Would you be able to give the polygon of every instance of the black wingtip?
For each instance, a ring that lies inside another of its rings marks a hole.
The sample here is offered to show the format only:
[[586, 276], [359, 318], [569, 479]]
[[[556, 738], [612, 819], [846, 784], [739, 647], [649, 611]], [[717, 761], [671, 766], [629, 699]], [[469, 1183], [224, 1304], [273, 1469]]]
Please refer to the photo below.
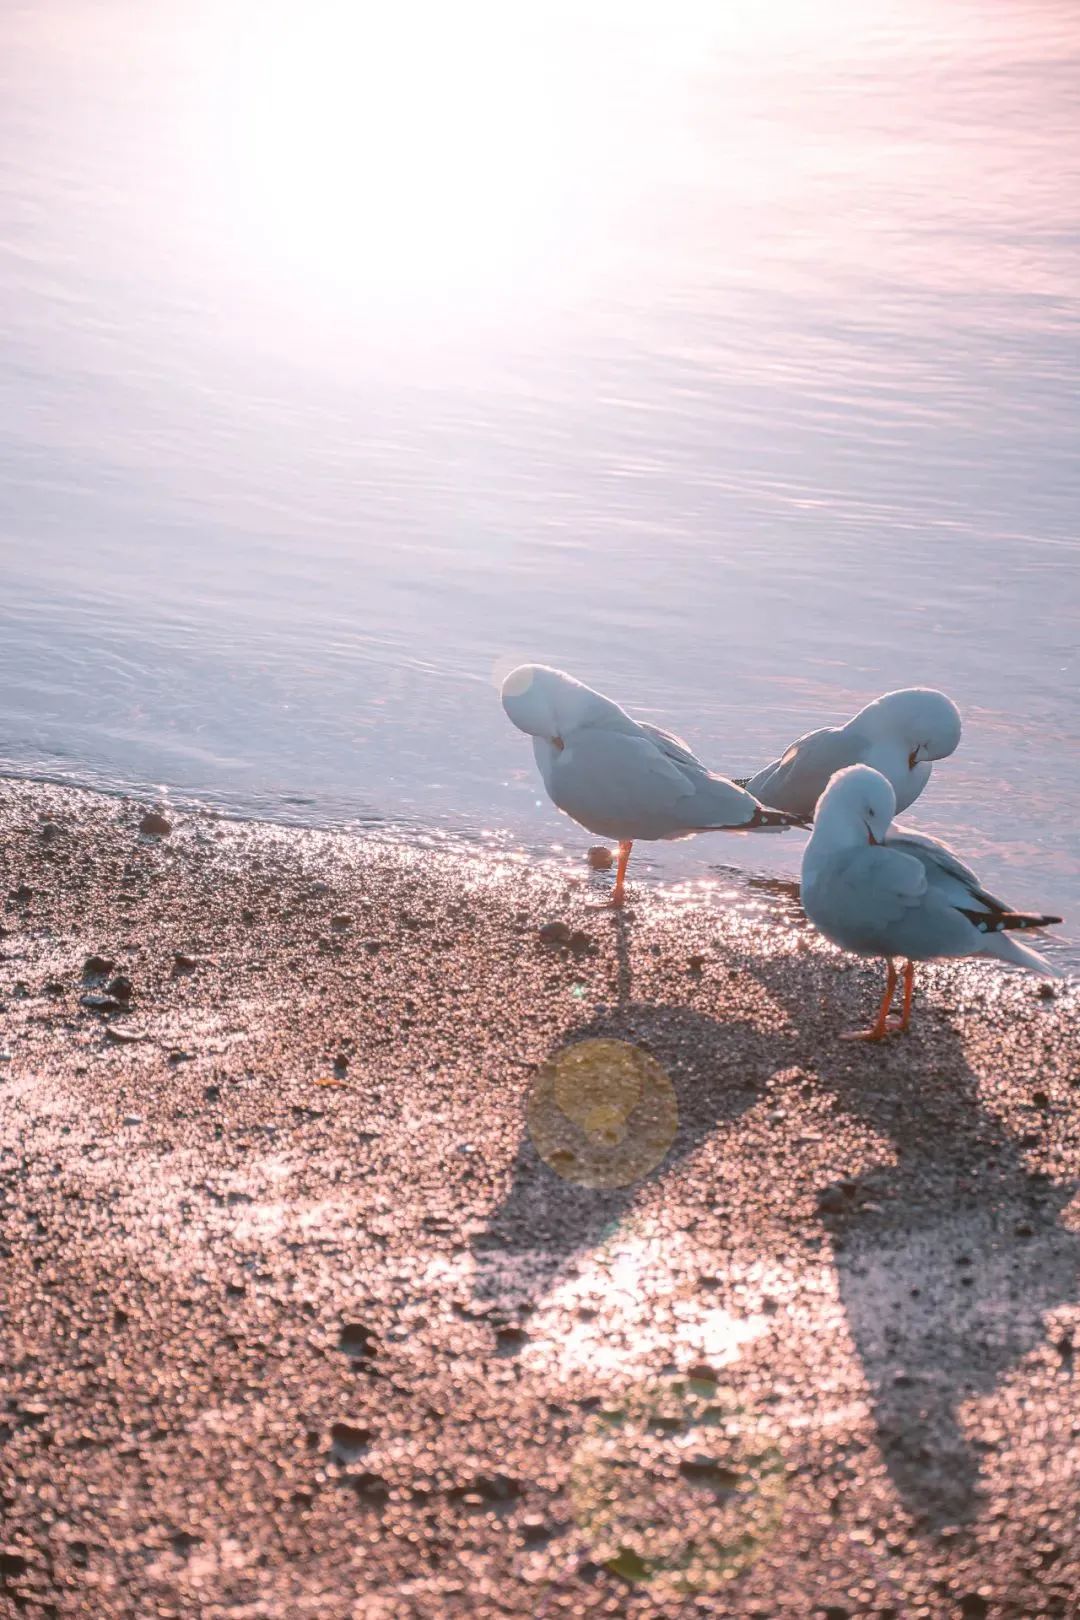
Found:
[[807, 819], [787, 812], [770, 809], [759, 805], [755, 807], [753, 816], [746, 826], [751, 829], [769, 827], [794, 827], [806, 830], [813, 824]]

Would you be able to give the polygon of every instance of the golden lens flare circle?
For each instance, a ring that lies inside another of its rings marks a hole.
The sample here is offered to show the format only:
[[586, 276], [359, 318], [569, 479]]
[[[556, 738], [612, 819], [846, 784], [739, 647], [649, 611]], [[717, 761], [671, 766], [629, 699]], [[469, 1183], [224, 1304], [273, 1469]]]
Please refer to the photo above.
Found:
[[769, 1426], [712, 1379], [687, 1376], [640, 1385], [615, 1398], [592, 1417], [572, 1460], [569, 1488], [574, 1517], [598, 1561], [627, 1581], [647, 1587], [651, 1596], [665, 1602], [716, 1591], [745, 1572], [775, 1536], [783, 1516], [787, 1494], [787, 1469]]
[[675, 1092], [665, 1070], [652, 1056], [627, 1041], [597, 1038], [581, 1041], [557, 1053], [542, 1066], [534, 1082], [527, 1106], [528, 1131], [539, 1156], [561, 1178], [586, 1187], [611, 1188], [626, 1186], [652, 1171], [669, 1151], [679, 1123]]

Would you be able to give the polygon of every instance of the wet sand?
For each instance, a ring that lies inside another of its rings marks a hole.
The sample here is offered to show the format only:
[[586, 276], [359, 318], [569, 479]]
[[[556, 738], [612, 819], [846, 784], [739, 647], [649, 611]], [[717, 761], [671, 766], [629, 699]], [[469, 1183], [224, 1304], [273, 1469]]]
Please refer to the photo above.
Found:
[[[878, 1049], [837, 1038], [873, 1010], [882, 976], [800, 932], [638, 894], [624, 916], [589, 908], [607, 879], [508, 862], [181, 815], [163, 837], [138, 832], [148, 805], [9, 781], [0, 784], [0, 1615], [229, 1617], [746, 1616], [1073, 1616], [1080, 1601], [1080, 1436], [1073, 1349], [1080, 1332], [1078, 990], [967, 963], [923, 974], [913, 1032]], [[586, 1036], [631, 1042], [672, 1085], [638, 1138], [632, 1109], [613, 1127], [630, 1168], [640, 1139], [644, 1169], [621, 1188], [580, 1184], [541, 1161], [526, 1126], [551, 1058]], [[539, 937], [552, 921], [585, 934], [570, 944]]]

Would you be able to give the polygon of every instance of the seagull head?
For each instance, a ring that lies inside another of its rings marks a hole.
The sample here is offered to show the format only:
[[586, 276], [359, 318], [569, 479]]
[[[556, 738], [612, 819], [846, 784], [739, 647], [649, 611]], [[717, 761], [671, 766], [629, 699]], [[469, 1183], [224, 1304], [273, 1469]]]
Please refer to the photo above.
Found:
[[518, 729], [534, 737], [546, 740], [559, 752], [565, 745], [565, 736], [584, 720], [601, 699], [591, 689], [559, 670], [538, 664], [526, 664], [514, 669], [504, 680], [501, 690], [501, 700], [507, 716]]
[[900, 746], [906, 758], [909, 771], [947, 757], [955, 751], [960, 741], [962, 727], [960, 714], [954, 702], [944, 693], [932, 689], [910, 688], [887, 693], [863, 710], [859, 720], [874, 732], [875, 740]]
[[883, 842], [896, 812], [896, 796], [888, 779], [870, 766], [861, 764], [846, 768], [832, 777], [818, 805], [815, 820], [815, 834], [819, 831], [827, 842], [846, 846], [860, 843], [879, 844]]

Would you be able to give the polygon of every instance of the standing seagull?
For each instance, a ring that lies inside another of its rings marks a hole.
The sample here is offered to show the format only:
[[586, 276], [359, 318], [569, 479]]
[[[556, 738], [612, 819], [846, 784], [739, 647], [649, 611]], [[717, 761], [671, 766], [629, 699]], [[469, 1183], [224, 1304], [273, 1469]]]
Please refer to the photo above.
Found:
[[[1011, 937], [1011, 932], [1058, 924], [1062, 918], [1015, 912], [984, 890], [975, 874], [940, 841], [900, 829], [889, 831], [896, 805], [894, 791], [884, 775], [862, 764], [838, 772], [822, 797], [802, 864], [802, 904], [811, 921], [832, 943], [862, 955], [886, 958], [888, 984], [874, 1026], [843, 1038], [877, 1040], [909, 1026], [916, 960], [984, 954], [1056, 977], [1058, 971], [1033, 950]], [[892, 958], [905, 957], [903, 1013], [899, 1019], [888, 1018], [898, 979]]]
[[809, 818], [833, 775], [848, 766], [865, 763], [886, 776], [894, 790], [898, 814], [909, 808], [929, 781], [933, 761], [950, 756], [960, 743], [962, 721], [956, 705], [945, 694], [931, 689], [914, 688], [889, 692], [868, 705], [843, 726], [822, 728], [797, 739], [780, 758], [745, 780], [744, 786], [765, 804]]
[[626, 869], [634, 840], [678, 840], [699, 832], [720, 829], [744, 830], [805, 824], [800, 816], [764, 808], [749, 792], [710, 772], [681, 740], [655, 726], [633, 720], [619, 705], [563, 672], [541, 665], [522, 665], [507, 677], [500, 692], [504, 709], [515, 726], [532, 736], [535, 756], [546, 790], [557, 807], [593, 834], [619, 841], [619, 860], [612, 904], [623, 904]]

